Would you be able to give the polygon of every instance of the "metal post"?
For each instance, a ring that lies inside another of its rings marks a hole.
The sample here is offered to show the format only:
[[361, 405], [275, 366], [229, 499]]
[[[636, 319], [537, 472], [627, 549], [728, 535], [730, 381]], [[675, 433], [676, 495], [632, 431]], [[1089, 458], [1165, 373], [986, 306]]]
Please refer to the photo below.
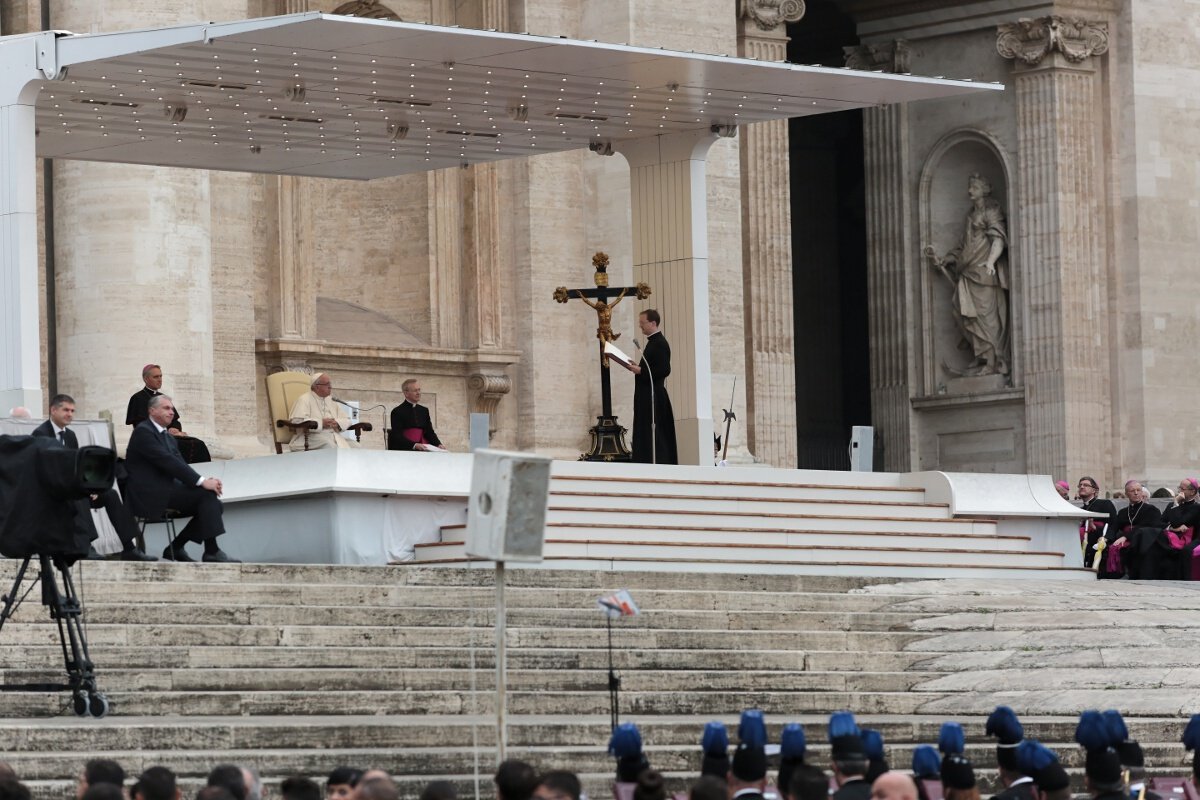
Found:
[[497, 765], [506, 759], [507, 743], [506, 699], [506, 646], [505, 641], [506, 613], [504, 587], [505, 583], [505, 565], [503, 561], [497, 561], [495, 574], [496, 594], [496, 690], [497, 742]]

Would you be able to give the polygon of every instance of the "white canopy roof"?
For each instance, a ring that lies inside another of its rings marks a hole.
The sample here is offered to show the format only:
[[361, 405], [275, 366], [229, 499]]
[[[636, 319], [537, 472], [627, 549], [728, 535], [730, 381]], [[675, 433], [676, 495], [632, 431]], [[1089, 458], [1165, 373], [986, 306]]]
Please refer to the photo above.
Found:
[[92, 35], [59, 34], [50, 70], [61, 79], [44, 81], [37, 102], [37, 155], [47, 157], [313, 176], [366, 179], [606, 144], [652, 136], [1003, 88], [999, 85], [795, 65], [538, 36], [306, 13], [244, 21]]

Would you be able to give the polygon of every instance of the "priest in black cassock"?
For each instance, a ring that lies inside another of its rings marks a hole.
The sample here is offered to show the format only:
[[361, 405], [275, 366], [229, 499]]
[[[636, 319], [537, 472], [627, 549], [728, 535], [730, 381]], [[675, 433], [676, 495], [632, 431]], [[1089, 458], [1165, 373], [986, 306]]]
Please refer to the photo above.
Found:
[[638, 323], [646, 341], [639, 364], [627, 368], [635, 374], [634, 417], [632, 448], [632, 461], [640, 463], [678, 464], [678, 457], [673, 410], [664, 382], [671, 372], [670, 347], [660, 330], [661, 316], [655, 309], [647, 309], [639, 314]]
[[[142, 370], [142, 376], [145, 386], [130, 397], [127, 407], [126, 425], [135, 427], [149, 418], [148, 407], [151, 398], [162, 394], [163, 375], [161, 367], [156, 364], [147, 364]], [[168, 427], [170, 434], [176, 438], [176, 443], [185, 462], [190, 464], [211, 462], [211, 455], [204, 441], [190, 436], [183, 431], [177, 410], [173, 419]]]

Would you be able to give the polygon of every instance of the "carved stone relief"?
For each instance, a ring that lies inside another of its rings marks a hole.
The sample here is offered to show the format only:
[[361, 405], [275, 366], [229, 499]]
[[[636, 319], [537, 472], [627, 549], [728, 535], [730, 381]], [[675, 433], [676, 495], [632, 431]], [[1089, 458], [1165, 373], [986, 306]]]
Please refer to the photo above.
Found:
[[847, 47], [843, 48], [846, 67], [857, 70], [874, 71], [902, 74], [910, 71], [910, 50], [906, 40], [894, 40], [894, 41]]
[[352, 0], [336, 7], [332, 12], [332, 14], [385, 20], [402, 21], [401, 17], [377, 0]]
[[1059, 50], [1071, 63], [1079, 63], [1092, 56], [1107, 53], [1109, 40], [1107, 24], [1102, 21], [1090, 21], [1054, 15], [1035, 19], [1022, 18], [1015, 23], [1001, 24], [997, 29], [997, 52], [1005, 58], [1017, 60], [1029, 66], [1036, 66], [1052, 51]]
[[489, 415], [489, 433], [494, 434], [497, 428], [496, 419], [496, 410], [501, 399], [511, 391], [512, 382], [510, 376], [503, 374], [499, 375], [493, 374], [476, 373], [469, 376], [467, 380], [468, 391], [474, 393], [472, 411], [476, 413], [485, 413]]
[[806, 9], [804, 0], [741, 0], [741, 11], [740, 16], [745, 19], [752, 20], [759, 29], [769, 31], [787, 23], [799, 21], [804, 15]]

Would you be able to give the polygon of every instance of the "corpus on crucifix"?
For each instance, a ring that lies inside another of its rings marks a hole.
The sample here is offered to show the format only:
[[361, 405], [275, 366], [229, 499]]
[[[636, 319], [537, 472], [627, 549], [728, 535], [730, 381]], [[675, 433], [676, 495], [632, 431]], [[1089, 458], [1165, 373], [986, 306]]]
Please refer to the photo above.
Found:
[[596, 310], [598, 321], [597, 336], [602, 395], [602, 413], [597, 418], [597, 425], [591, 428], [591, 450], [581, 456], [581, 460], [598, 461], [630, 461], [631, 453], [625, 442], [626, 429], [618, 424], [612, 412], [609, 361], [610, 356], [606, 355], [605, 345], [619, 339], [620, 333], [613, 332], [611, 325], [612, 311], [628, 294], [642, 300], [650, 296], [651, 288], [642, 282], [632, 287], [610, 287], [607, 272], [609, 257], [601, 251], [593, 256], [595, 288], [573, 289], [558, 286], [553, 296], [556, 301], [564, 304], [573, 298], [579, 299]]

